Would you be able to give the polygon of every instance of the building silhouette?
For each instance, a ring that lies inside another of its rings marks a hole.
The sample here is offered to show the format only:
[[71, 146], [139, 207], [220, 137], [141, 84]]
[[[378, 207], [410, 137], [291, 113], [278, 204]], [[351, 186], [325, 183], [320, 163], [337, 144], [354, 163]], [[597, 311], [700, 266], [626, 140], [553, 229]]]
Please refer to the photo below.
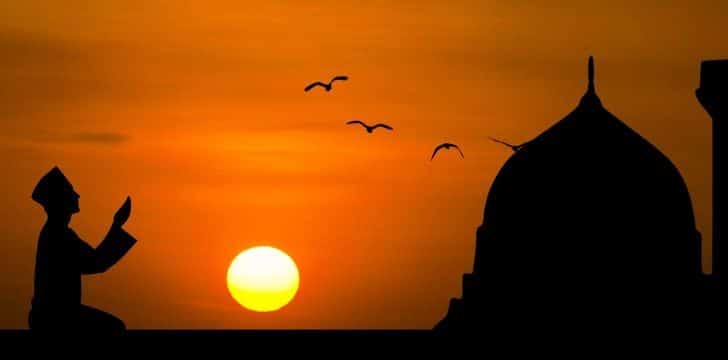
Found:
[[[593, 58], [589, 58], [588, 87], [577, 107], [563, 119], [523, 146], [508, 159], [496, 177], [487, 197], [482, 225], [477, 230], [473, 272], [463, 276], [462, 297], [451, 299], [447, 314], [434, 328], [443, 331], [477, 330], [499, 325], [572, 323], [602, 321], [656, 324], [660, 322], [675, 324], [705, 317], [711, 311], [718, 293], [716, 280], [702, 273], [701, 235], [696, 226], [689, 192], [680, 172], [664, 154], [604, 108], [595, 90]], [[721, 269], [727, 261], [715, 258], [715, 269]]]

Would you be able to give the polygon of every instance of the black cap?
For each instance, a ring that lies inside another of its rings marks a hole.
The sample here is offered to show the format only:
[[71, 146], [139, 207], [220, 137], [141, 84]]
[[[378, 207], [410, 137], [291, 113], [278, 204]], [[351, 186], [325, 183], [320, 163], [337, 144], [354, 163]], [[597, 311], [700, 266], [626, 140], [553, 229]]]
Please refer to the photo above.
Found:
[[54, 167], [46, 174], [39, 181], [32, 193], [32, 199], [45, 207], [48, 205], [50, 199], [58, 194], [68, 190], [68, 189], [72, 189], [72, 185], [58, 167]]

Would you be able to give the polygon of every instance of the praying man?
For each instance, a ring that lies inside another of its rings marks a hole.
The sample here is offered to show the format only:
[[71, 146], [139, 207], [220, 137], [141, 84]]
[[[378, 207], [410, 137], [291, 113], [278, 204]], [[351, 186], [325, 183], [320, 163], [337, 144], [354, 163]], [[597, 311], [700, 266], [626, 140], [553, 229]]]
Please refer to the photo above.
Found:
[[125, 324], [115, 316], [81, 303], [81, 275], [103, 273], [119, 261], [137, 241], [122, 228], [130, 216], [131, 210], [131, 200], [128, 196], [115, 215], [111, 227], [102, 242], [95, 248], [83, 241], [69, 226], [72, 215], [79, 212], [79, 197], [72, 185], [57, 166], [42, 177], [32, 193], [32, 199], [43, 207], [47, 218], [40, 232], [37, 248], [35, 267], [34, 290], [28, 321], [31, 330], [74, 330], [100, 332], [120, 332], [125, 330]]

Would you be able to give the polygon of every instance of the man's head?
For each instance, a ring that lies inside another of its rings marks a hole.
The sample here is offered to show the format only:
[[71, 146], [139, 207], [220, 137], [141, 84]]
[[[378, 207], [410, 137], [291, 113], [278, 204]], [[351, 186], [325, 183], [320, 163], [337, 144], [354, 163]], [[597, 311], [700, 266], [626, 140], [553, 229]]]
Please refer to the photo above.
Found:
[[40, 179], [32, 194], [32, 199], [42, 205], [48, 215], [70, 215], [79, 212], [79, 196], [74, 190], [72, 185], [57, 166], [56, 166]]

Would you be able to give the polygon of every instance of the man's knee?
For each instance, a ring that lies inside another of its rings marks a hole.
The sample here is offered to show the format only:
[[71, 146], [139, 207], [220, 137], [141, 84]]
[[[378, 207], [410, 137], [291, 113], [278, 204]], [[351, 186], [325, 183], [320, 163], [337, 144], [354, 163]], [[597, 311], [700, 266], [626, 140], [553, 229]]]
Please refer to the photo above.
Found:
[[110, 320], [109, 329], [115, 331], [124, 331], [126, 330], [126, 326], [124, 322], [120, 319], [117, 317], [110, 314], [108, 315], [112, 318]]
[[81, 318], [82, 318], [83, 327], [90, 330], [99, 330], [104, 331], [106, 330], [114, 332], [126, 330], [126, 326], [122, 320], [111, 314], [91, 307], [84, 306], [82, 312]]

